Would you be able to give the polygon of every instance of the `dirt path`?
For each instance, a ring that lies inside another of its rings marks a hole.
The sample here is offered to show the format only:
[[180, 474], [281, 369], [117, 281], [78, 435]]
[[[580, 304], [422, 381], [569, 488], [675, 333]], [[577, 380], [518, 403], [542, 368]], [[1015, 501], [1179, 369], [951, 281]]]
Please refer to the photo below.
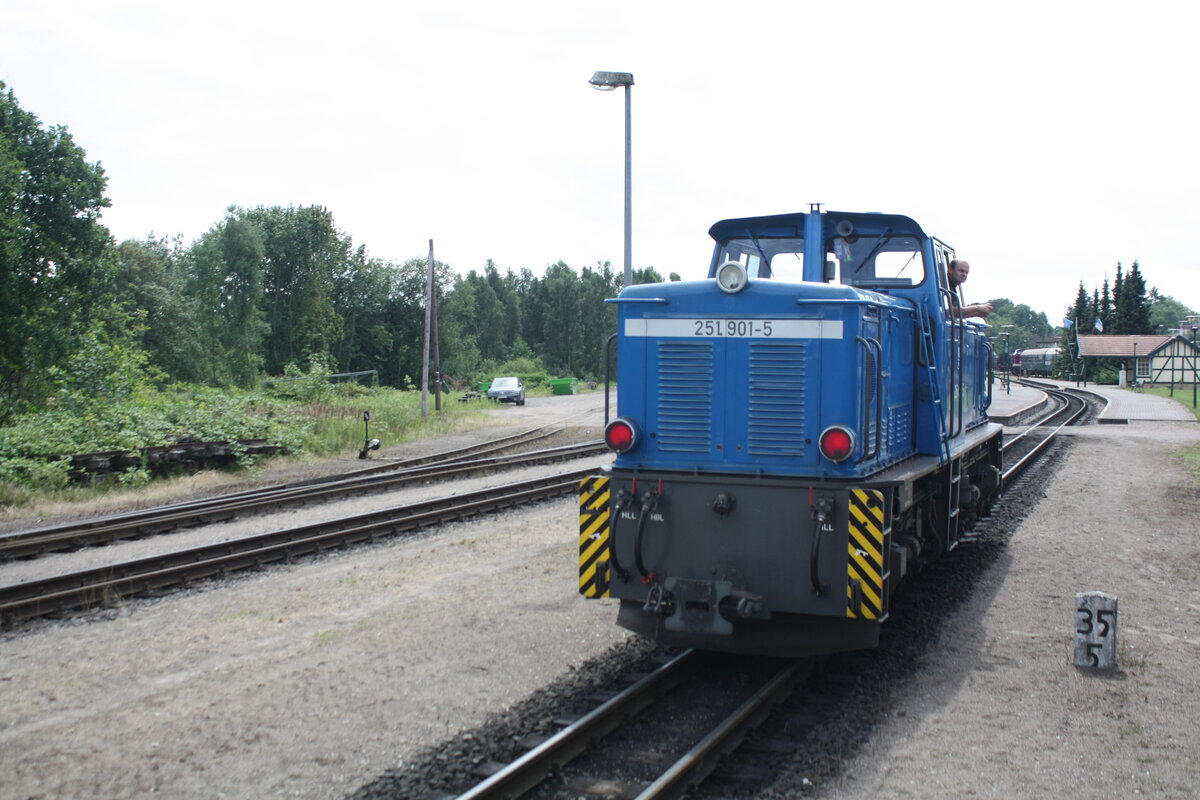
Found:
[[[924, 660], [919, 676], [903, 688], [895, 713], [820, 795], [845, 800], [868, 798], [1059, 797], [1063, 798], [1196, 797], [1200, 792], [1200, 702], [1195, 671], [1200, 661], [1200, 583], [1195, 566], [1200, 560], [1200, 492], [1194, 479], [1185, 479], [1170, 452], [1181, 442], [1200, 442], [1200, 425], [1185, 423], [1136, 423], [1125, 426], [1092, 426], [1075, 432], [1073, 445], [1034, 513], [1024, 522], [1002, 558], [983, 578], [972, 598]], [[1079, 671], [1072, 665], [1075, 593], [1101, 590], [1119, 597], [1119, 668], [1110, 675]]]

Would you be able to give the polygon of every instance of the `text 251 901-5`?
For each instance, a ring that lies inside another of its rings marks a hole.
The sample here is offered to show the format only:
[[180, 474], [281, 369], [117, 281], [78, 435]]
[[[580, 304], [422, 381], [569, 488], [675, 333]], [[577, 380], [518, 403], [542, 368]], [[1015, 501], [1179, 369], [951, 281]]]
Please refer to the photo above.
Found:
[[707, 337], [742, 337], [757, 336], [768, 337], [772, 336], [772, 320], [703, 319], [695, 319], [693, 335]]

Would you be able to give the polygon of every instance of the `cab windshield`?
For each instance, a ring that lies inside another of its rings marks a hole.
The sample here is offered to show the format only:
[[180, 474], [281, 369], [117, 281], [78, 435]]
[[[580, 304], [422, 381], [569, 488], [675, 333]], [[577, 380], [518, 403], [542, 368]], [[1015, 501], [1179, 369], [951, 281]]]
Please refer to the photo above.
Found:
[[[866, 288], [895, 288], [918, 285], [924, 281], [926, 272], [921, 243], [917, 237], [905, 235], [890, 235], [887, 231], [878, 235], [855, 235], [831, 238], [827, 243], [824, 268], [820, 272], [827, 281]], [[750, 278], [802, 281], [804, 273], [804, 240], [801, 236], [732, 238], [721, 243], [717, 264], [735, 260], [742, 264]]]
[[804, 250], [804, 238], [791, 236], [787, 237], [754, 237], [729, 239], [722, 244], [718, 264], [733, 260], [741, 263], [750, 278], [769, 278], [799, 281], [803, 279]]
[[892, 236], [885, 232], [878, 236], [858, 236], [836, 237], [827, 242], [827, 275], [830, 265], [840, 284], [867, 287], [893, 288], [921, 284], [925, 277], [925, 267], [920, 240], [911, 236]]

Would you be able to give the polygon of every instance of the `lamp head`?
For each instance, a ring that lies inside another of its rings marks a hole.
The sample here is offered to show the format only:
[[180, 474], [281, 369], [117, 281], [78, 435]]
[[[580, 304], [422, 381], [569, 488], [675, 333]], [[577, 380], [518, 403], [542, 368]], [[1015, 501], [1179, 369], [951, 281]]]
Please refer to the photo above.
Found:
[[611, 91], [620, 86], [631, 86], [635, 83], [632, 74], [623, 72], [597, 71], [593, 75], [589, 82], [595, 89], [602, 91]]

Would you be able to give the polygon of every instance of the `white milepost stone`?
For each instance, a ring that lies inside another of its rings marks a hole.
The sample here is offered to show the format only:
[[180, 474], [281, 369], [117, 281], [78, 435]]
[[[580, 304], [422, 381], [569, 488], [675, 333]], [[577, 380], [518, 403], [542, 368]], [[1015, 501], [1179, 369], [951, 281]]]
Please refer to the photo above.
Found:
[[1110, 669], [1116, 666], [1118, 598], [1101, 592], [1076, 593], [1075, 602], [1075, 631], [1074, 666], [1092, 669]]

